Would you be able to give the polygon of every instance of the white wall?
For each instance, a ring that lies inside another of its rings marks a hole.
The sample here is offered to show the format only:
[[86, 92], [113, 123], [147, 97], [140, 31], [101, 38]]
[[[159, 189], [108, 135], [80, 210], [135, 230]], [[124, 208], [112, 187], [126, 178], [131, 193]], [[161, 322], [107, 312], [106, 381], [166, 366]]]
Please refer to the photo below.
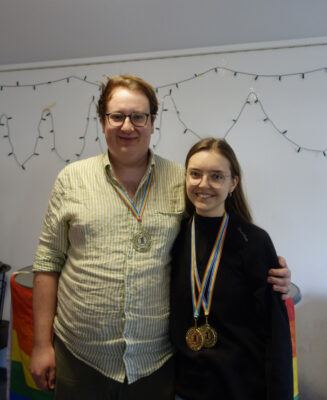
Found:
[[[249, 93], [254, 91], [260, 101], [254, 104], [255, 96], [251, 96], [233, 129], [227, 134], [227, 140], [234, 148], [243, 167], [246, 188], [256, 222], [270, 233], [278, 253], [286, 257], [292, 272], [292, 280], [301, 288], [303, 299], [296, 307], [296, 320], [300, 394], [302, 399], [318, 400], [327, 398], [324, 367], [327, 362], [327, 281], [326, 266], [327, 246], [323, 244], [327, 234], [327, 193], [326, 182], [327, 158], [320, 151], [307, 151], [305, 147], [320, 150], [327, 149], [326, 97], [327, 89], [327, 74], [324, 70], [302, 76], [264, 77], [260, 75], [283, 75], [295, 72], [303, 72], [327, 66], [327, 46], [305, 47], [230, 53], [112, 63], [64, 68], [27, 70], [0, 73], [0, 114], [2, 123], [6, 122], [5, 115], [11, 117], [9, 136], [20, 164], [34, 152], [40, 153], [28, 161], [24, 170], [15, 163], [8, 140], [7, 126], [0, 126], [0, 182], [1, 192], [0, 215], [0, 259], [13, 267], [13, 271], [32, 263], [50, 190], [56, 175], [64, 165], [51, 149], [53, 137], [51, 132], [50, 116], [37, 128], [43, 109], [55, 103], [51, 110], [54, 123], [57, 150], [66, 159], [75, 160], [83, 142], [79, 137], [84, 135], [88, 108], [93, 96], [98, 100], [98, 86], [86, 83], [102, 81], [104, 74], [132, 73], [141, 76], [156, 87], [172, 83], [169, 87], [158, 90], [158, 96], [167, 111], [159, 113], [157, 127], [161, 127], [160, 138], [158, 131], [153, 135], [152, 144], [157, 144], [155, 151], [159, 154], [182, 163], [189, 148], [198, 138], [189, 131], [194, 130], [199, 136], [224, 136], [239, 114]], [[97, 132], [102, 135], [99, 124], [94, 120], [95, 110], [92, 105], [83, 158], [100, 152], [99, 142], [105, 150], [104, 140], [95, 141]], [[299, 145], [293, 145], [268, 122], [262, 122], [267, 115], [280, 131], [288, 130], [287, 137]], [[180, 84], [174, 84], [217, 66], [226, 68], [209, 72]], [[7, 291], [4, 316], [9, 319], [10, 297]], [[74, 79], [57, 83], [53, 81], [73, 75], [81, 77], [82, 81]], [[258, 74], [257, 80], [252, 76], [239, 73], [235, 75], [226, 69]], [[175, 110], [173, 99], [179, 112], [179, 117], [189, 129], [186, 134]], [[23, 88], [22, 84], [37, 84], [41, 82], [53, 82], [40, 86]], [[40, 133], [45, 138], [38, 141], [36, 151], [34, 147]], [[10, 89], [6, 85], [17, 86]]]

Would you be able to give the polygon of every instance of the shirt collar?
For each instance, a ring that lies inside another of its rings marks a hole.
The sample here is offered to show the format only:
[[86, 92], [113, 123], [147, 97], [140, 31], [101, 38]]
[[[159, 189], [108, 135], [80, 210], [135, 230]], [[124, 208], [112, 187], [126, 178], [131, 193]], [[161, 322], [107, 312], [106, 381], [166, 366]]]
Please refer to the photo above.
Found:
[[[104, 154], [103, 152], [102, 163], [103, 167], [106, 173], [110, 178], [114, 178], [113, 176], [112, 169], [109, 157], [109, 153], [107, 150]], [[147, 176], [150, 172], [151, 168], [155, 166], [155, 157], [154, 153], [150, 148], [149, 150], [149, 155], [150, 155], [149, 159], [149, 163], [146, 173]]]

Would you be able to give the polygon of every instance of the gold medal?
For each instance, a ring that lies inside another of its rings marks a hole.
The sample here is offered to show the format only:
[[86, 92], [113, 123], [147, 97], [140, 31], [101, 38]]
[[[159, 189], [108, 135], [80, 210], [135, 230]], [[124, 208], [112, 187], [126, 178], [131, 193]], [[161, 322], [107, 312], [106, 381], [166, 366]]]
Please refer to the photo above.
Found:
[[198, 329], [201, 333], [204, 339], [204, 342], [203, 347], [207, 348], [211, 348], [214, 347], [217, 342], [218, 336], [216, 330], [212, 327], [206, 322], [205, 324], [200, 326]]
[[[194, 218], [192, 219], [191, 232], [191, 266], [190, 270], [191, 278], [191, 289], [192, 297], [193, 313], [195, 324], [194, 329], [197, 331], [193, 333], [192, 328], [187, 332], [186, 339], [188, 346], [193, 350], [200, 350], [202, 347], [207, 348], [211, 348], [215, 346], [218, 338], [217, 333], [214, 328], [209, 325], [208, 321], [208, 317], [210, 313], [213, 293], [217, 274], [221, 258], [229, 217], [228, 213], [225, 212], [212, 250], [201, 282], [197, 268], [196, 253], [195, 226]], [[200, 314], [201, 304], [203, 308], [205, 317], [205, 323], [198, 328], [197, 325], [197, 321]], [[200, 345], [200, 336], [204, 342]]]
[[151, 235], [146, 231], [143, 229], [133, 235], [132, 240], [133, 246], [136, 251], [141, 252], [147, 252], [151, 248], [151, 244], [152, 240], [151, 239]]
[[198, 351], [203, 347], [204, 343], [204, 338], [200, 330], [196, 326], [189, 328], [186, 334], [186, 342], [189, 348], [194, 351]]

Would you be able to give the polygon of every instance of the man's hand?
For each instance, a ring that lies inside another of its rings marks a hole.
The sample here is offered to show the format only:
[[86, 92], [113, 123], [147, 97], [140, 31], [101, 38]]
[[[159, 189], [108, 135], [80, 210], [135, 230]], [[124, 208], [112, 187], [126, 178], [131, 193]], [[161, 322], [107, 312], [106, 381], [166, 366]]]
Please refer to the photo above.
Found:
[[54, 389], [55, 385], [55, 354], [53, 346], [49, 345], [48, 347], [42, 348], [34, 347], [32, 353], [30, 365], [30, 371], [35, 382], [38, 387], [42, 390], [46, 391], [50, 391]]
[[34, 336], [34, 345], [31, 358], [30, 367], [30, 371], [37, 386], [44, 391], [50, 391], [54, 389], [55, 385], [55, 353], [53, 345], [53, 323], [56, 310], [57, 296], [57, 290], [59, 274], [55, 272], [34, 272], [33, 299]]
[[283, 257], [278, 256], [278, 260], [279, 262], [280, 268], [273, 268], [268, 271], [269, 275], [267, 281], [272, 284], [273, 290], [282, 293], [281, 299], [286, 300], [289, 296], [291, 277], [291, 272], [288, 268], [286, 261]]

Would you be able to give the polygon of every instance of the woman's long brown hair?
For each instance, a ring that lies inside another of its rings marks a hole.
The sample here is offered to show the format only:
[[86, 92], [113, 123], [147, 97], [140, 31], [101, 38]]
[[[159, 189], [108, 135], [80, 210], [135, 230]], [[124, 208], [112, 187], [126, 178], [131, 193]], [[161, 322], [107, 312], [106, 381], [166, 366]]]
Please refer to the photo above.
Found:
[[[213, 151], [218, 153], [225, 157], [229, 161], [232, 178], [238, 177], [239, 181], [233, 192], [231, 198], [229, 195], [225, 201], [225, 208], [227, 212], [235, 214], [248, 222], [252, 223], [252, 217], [242, 186], [242, 175], [240, 166], [236, 156], [231, 146], [223, 139], [207, 138], [201, 140], [194, 145], [192, 147], [187, 154], [185, 164], [186, 170], [190, 159], [194, 154], [204, 151]], [[186, 204], [186, 210], [191, 215], [196, 211], [194, 206], [187, 197], [185, 188]]]

